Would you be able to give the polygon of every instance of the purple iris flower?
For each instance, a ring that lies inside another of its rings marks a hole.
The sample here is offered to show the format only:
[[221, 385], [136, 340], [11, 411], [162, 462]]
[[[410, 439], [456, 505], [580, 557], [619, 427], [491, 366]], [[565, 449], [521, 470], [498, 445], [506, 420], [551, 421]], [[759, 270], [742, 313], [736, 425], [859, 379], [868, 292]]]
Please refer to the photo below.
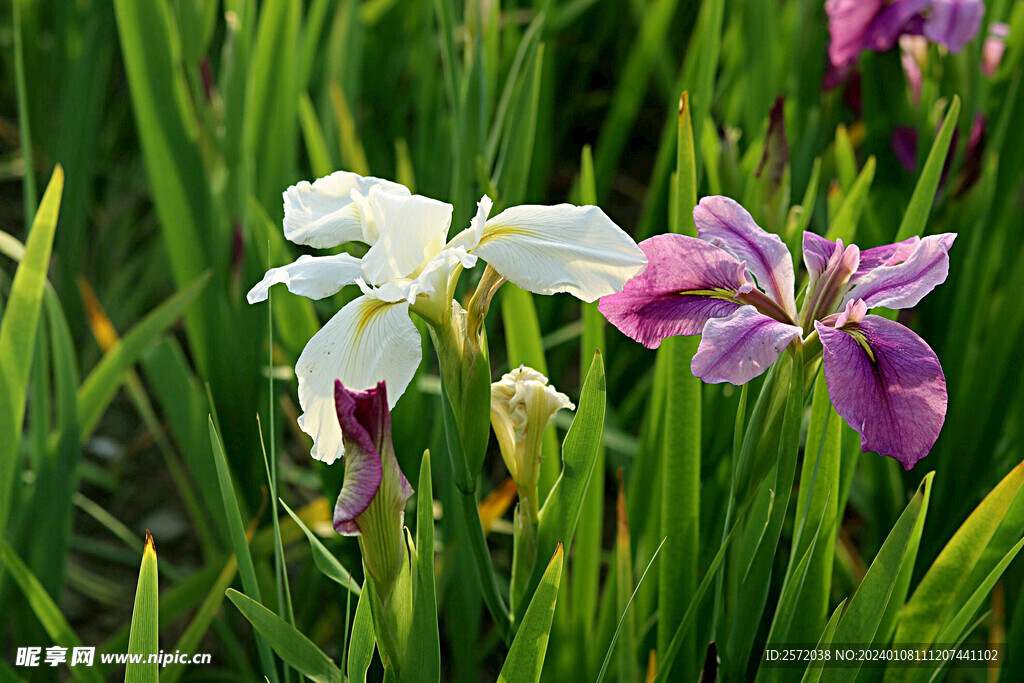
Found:
[[893, 48], [902, 34], [923, 35], [931, 41], [944, 45], [952, 52], [959, 52], [976, 35], [985, 9], [982, 0], [827, 0], [825, 7], [828, 15], [830, 36], [829, 55], [833, 67], [841, 69], [852, 64], [863, 51], [883, 52]]
[[791, 255], [780, 238], [760, 228], [745, 209], [730, 198], [716, 196], [703, 198], [693, 212], [699, 238], [671, 234], [652, 237], [639, 245], [648, 258], [647, 270], [627, 283], [623, 291], [600, 299], [599, 310], [622, 332], [652, 349], [668, 336], [701, 334], [701, 339], [690, 370], [706, 382], [743, 384], [763, 373], [791, 343], [815, 349], [820, 340], [829, 395], [838, 413], [861, 435], [861, 449], [893, 457], [909, 469], [930, 451], [944, 422], [947, 399], [945, 380], [937, 357], [924, 340], [899, 323], [866, 312], [871, 308], [910, 309], [948, 276], [948, 251], [956, 236], [950, 233], [909, 240], [865, 250], [804, 232], [803, 255], [809, 278], [799, 313], [794, 295], [795, 275]]
[[400, 571], [405, 551], [403, 528], [404, 507], [414, 491], [398, 465], [392, 442], [391, 425], [385, 384], [382, 380], [373, 389], [354, 391], [335, 381], [335, 403], [345, 446], [345, 468], [343, 485], [335, 506], [333, 523], [336, 531], [343, 535], [360, 536], [364, 562], [380, 590], [387, 592]]

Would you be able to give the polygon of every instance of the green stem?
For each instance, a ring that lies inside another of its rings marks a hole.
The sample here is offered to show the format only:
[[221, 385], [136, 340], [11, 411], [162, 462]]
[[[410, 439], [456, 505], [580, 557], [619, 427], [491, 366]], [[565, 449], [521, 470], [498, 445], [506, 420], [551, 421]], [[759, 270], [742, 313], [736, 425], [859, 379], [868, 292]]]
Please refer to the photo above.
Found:
[[467, 537], [474, 561], [478, 580], [485, 603], [502, 638], [507, 643], [511, 643], [512, 631], [509, 610], [500, 592], [480, 518], [476, 497], [472, 492], [458, 492]]

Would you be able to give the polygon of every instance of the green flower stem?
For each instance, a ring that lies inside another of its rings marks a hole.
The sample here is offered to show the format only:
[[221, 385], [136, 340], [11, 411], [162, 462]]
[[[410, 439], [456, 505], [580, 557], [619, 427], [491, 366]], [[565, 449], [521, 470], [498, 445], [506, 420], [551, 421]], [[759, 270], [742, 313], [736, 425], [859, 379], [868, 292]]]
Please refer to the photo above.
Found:
[[537, 533], [539, 517], [536, 486], [532, 495], [524, 496], [520, 490], [520, 501], [516, 508], [514, 522], [514, 545], [510, 595], [510, 607], [513, 621], [519, 622], [524, 610], [524, 601], [537, 558]]

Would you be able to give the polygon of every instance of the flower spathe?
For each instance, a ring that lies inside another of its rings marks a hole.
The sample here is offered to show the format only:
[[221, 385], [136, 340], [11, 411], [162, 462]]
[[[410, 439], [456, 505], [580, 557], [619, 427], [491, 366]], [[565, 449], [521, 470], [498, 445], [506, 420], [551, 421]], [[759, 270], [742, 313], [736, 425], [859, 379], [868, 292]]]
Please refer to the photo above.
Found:
[[893, 457], [909, 469], [930, 450], [938, 436], [946, 411], [946, 384], [936, 355], [921, 338], [902, 325], [866, 312], [871, 308], [910, 309], [947, 277], [954, 234], [934, 235], [864, 250], [805, 231], [803, 238], [803, 256], [809, 279], [801, 310], [797, 312], [793, 293], [795, 280], [792, 260], [780, 238], [761, 229], [736, 201], [717, 196], [703, 198], [693, 213], [699, 238], [663, 234], [640, 243], [650, 262], [645, 272], [628, 283], [622, 292], [602, 298], [598, 309], [622, 332], [652, 349], [668, 336], [701, 334], [701, 341], [691, 363], [691, 371], [706, 382], [743, 384], [763, 373], [788, 346], [820, 339], [827, 386], [835, 409], [862, 436], [862, 449]]
[[391, 422], [385, 383], [380, 381], [374, 389], [351, 391], [340, 381], [335, 381], [336, 418], [344, 435], [346, 447], [344, 481], [334, 509], [333, 526], [341, 535], [360, 536], [364, 562], [379, 587], [389, 587], [399, 573], [405, 552], [403, 529], [404, 507], [414, 492], [397, 463], [391, 436]]
[[438, 329], [450, 324], [453, 292], [459, 273], [482, 258], [503, 278], [536, 294], [567, 292], [587, 302], [616, 291], [644, 268], [647, 259], [637, 245], [596, 206], [515, 206], [491, 217], [492, 200], [483, 196], [470, 226], [448, 241], [453, 207], [449, 204], [411, 193], [408, 188], [390, 181], [340, 171], [314, 182], [301, 182], [284, 192], [284, 236], [295, 243], [327, 249], [349, 242], [361, 242], [369, 247], [364, 255], [303, 256], [291, 264], [270, 270], [248, 294], [250, 304], [265, 300], [272, 284], [285, 284], [291, 292], [314, 299], [329, 297], [348, 285], [357, 285], [363, 294], [344, 306], [307, 344], [296, 364], [301, 409], [299, 427], [313, 438], [312, 456], [329, 464], [344, 454], [343, 429], [334, 415], [334, 379], [339, 379], [349, 388], [366, 389], [386, 380], [392, 408], [409, 384], [422, 358], [420, 335], [408, 314], [412, 311]]
[[538, 505], [535, 494], [539, 477], [539, 468], [544, 431], [560, 409], [574, 410], [575, 406], [565, 394], [557, 391], [543, 374], [527, 366], [521, 365], [491, 385], [491, 420], [503, 459], [520, 492], [520, 498], [529, 497], [533, 506]]

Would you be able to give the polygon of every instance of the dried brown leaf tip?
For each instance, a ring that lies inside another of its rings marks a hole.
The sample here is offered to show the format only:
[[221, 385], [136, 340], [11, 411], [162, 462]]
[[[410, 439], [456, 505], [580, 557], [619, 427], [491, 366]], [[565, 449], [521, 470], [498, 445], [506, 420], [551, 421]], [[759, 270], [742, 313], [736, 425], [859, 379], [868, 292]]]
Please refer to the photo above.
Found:
[[146, 531], [146, 541], [145, 545], [144, 552], [149, 552], [156, 553], [155, 547], [155, 543], [152, 534], [148, 528]]

